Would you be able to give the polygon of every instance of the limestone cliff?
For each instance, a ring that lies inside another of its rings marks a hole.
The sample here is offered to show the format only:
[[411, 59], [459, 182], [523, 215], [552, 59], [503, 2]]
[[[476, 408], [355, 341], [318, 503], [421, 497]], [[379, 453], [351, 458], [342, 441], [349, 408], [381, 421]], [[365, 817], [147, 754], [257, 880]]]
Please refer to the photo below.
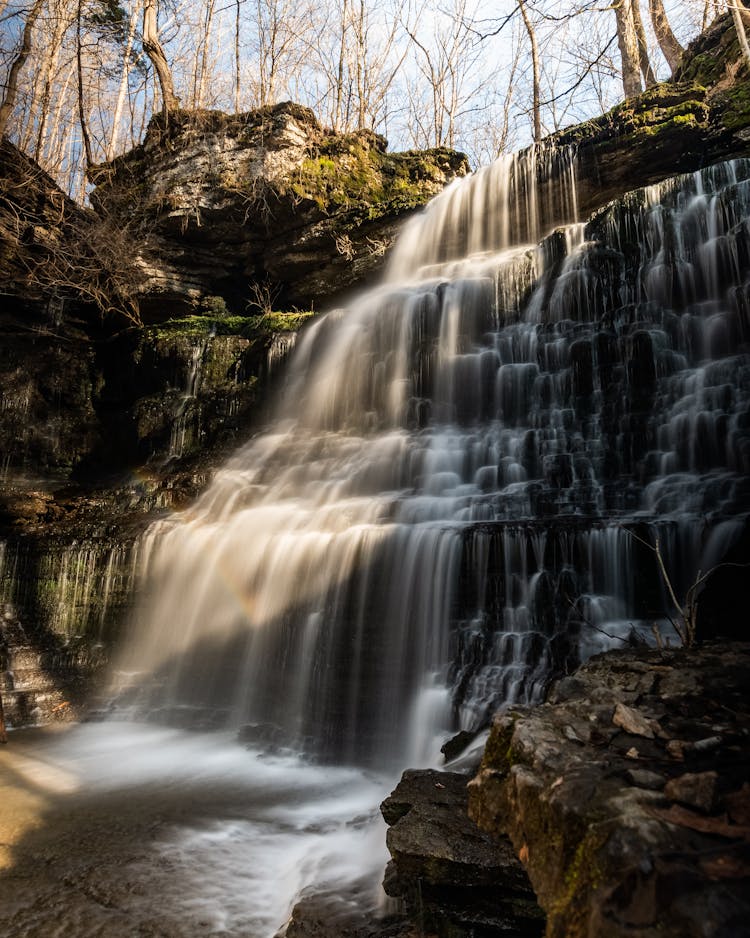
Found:
[[466, 157], [446, 149], [404, 153], [387, 153], [385, 139], [370, 132], [338, 134], [323, 130], [310, 110], [290, 102], [232, 116], [215, 111], [171, 113], [167, 126], [160, 115], [152, 120], [142, 146], [92, 171], [92, 201], [100, 216], [121, 218], [141, 242], [142, 303], [156, 316], [159, 305], [190, 304], [205, 295], [221, 295], [236, 313], [259, 301], [257, 286], [280, 307], [319, 308], [329, 306], [347, 289], [364, 284], [380, 267], [402, 216], [423, 205], [454, 177], [468, 172]]

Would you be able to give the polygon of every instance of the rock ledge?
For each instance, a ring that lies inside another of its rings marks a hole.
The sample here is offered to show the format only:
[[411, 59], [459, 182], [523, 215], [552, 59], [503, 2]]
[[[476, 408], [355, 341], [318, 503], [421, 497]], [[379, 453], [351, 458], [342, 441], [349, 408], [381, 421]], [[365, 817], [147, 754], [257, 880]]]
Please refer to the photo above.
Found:
[[750, 871], [750, 719], [747, 690], [750, 679], [750, 644], [691, 649], [611, 652], [597, 657], [553, 687], [546, 704], [535, 709], [507, 711], [496, 717], [479, 773], [469, 785], [469, 813], [482, 829], [500, 838], [508, 835], [548, 916], [547, 938], [599, 935], [630, 937], [750, 936], [750, 901], [746, 887]]

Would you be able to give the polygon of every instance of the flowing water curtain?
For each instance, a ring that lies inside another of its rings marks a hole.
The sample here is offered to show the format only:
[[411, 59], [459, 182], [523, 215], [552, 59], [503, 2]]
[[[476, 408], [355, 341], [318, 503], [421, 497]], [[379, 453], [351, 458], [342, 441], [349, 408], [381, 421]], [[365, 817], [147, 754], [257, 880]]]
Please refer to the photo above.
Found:
[[550, 674], [659, 621], [665, 631], [669, 600], [653, 557], [641, 542], [660, 541], [678, 591], [687, 589], [697, 568], [716, 562], [747, 514], [747, 276], [748, 162], [739, 161], [666, 182], [612, 204], [584, 226], [577, 220], [536, 243], [536, 238], [575, 210], [572, 154], [537, 148], [448, 188], [405, 231], [383, 285], [307, 329], [292, 358], [288, 383], [268, 432], [236, 455], [197, 504], [152, 534], [151, 589], [122, 669], [143, 674], [137, 689], [165, 718], [265, 725], [288, 744], [339, 759], [413, 761], [428, 754], [412, 748], [454, 728], [480, 726], [500, 703], [537, 700]]

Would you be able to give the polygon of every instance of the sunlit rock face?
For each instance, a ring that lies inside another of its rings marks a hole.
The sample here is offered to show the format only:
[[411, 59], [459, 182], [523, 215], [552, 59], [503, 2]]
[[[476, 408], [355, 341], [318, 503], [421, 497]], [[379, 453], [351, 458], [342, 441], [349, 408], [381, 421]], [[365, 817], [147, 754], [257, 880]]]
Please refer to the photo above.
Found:
[[[709, 570], [740, 535], [748, 510], [748, 235], [750, 163], [734, 161], [633, 193], [582, 224], [574, 223], [546, 235], [551, 217], [576, 211], [574, 153], [542, 148], [500, 162], [449, 188], [405, 229], [382, 286], [312, 325], [295, 351], [286, 388], [270, 429], [233, 457], [194, 507], [152, 529], [146, 541], [146, 597], [119, 668], [127, 699], [164, 718], [253, 725], [284, 743], [343, 760], [414, 762], [442, 732], [480, 726], [500, 703], [537, 700], [550, 674], [626, 637], [631, 630], [668, 632], [669, 595], [651, 548], [658, 540], [675, 592], [682, 597], [699, 570]], [[537, 182], [552, 170], [566, 181], [551, 203]]]
[[451, 180], [469, 170], [465, 156], [443, 148], [413, 153], [386, 153], [386, 140], [368, 131], [340, 135], [323, 129], [309, 108], [286, 103], [232, 116], [214, 111], [172, 113], [168, 127], [159, 116], [152, 121], [143, 145], [92, 172], [94, 207], [104, 217], [118, 217], [134, 232], [142, 234], [140, 303], [150, 316], [166, 303], [187, 305], [204, 295], [221, 294], [238, 313], [254, 298], [250, 290], [252, 282], [265, 284], [279, 308], [317, 308], [381, 270], [384, 256], [394, 237], [398, 221], [438, 193]]

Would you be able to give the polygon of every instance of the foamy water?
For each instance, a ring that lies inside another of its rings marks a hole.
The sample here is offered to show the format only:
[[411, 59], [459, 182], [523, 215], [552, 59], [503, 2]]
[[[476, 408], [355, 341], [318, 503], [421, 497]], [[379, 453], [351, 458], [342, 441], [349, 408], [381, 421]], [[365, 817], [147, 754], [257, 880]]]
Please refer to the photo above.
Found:
[[[22, 734], [14, 734], [0, 765], [3, 788], [12, 779], [39, 797], [38, 815], [12, 849], [11, 866], [0, 881], [0, 931], [15, 935], [142, 935], [141, 927], [163, 929], [170, 935], [218, 935], [269, 938], [282, 926], [303, 889], [323, 890], [333, 885], [343, 895], [352, 883], [370, 880], [369, 899], [374, 913], [380, 900], [379, 883], [386, 858], [383, 823], [377, 807], [395, 779], [340, 767], [312, 765], [291, 754], [269, 755], [238, 743], [227, 734], [192, 733], [152, 726], [117, 723], [82, 725], [25, 747]], [[96, 872], [87, 877], [87, 889], [100, 898], [88, 912], [90, 925], [82, 926], [80, 898], [71, 887], [72, 874], [52, 893], [45, 895], [45, 867], [38, 856], [56, 845], [64, 851], [62, 862], [76, 867], [77, 839], [95, 844]], [[33, 865], [40, 880], [13, 881], [14, 866], [22, 868], [34, 853]], [[116, 921], [98, 922], [102, 893], [119, 913]], [[0, 807], [4, 833], [9, 821]]]

